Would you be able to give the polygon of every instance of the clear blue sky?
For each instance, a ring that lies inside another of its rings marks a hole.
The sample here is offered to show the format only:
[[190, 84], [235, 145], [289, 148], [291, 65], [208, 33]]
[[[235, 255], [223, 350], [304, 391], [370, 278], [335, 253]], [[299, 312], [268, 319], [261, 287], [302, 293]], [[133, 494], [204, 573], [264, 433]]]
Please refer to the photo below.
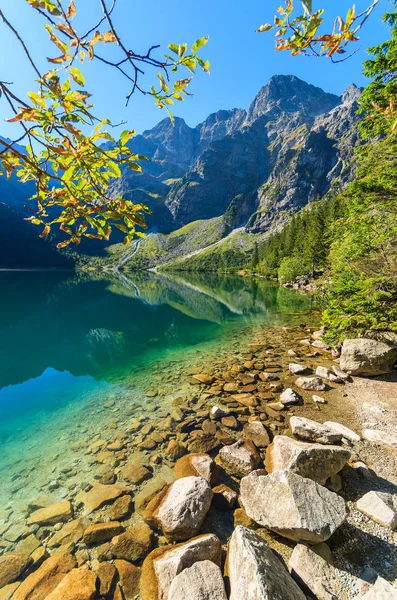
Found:
[[[118, 0], [114, 21], [127, 46], [138, 52], [144, 52], [150, 45], [160, 43], [164, 52], [169, 42], [192, 42], [198, 37], [209, 35], [211, 40], [201, 54], [211, 61], [211, 76], [200, 73], [190, 87], [195, 96], [175, 106], [174, 114], [183, 117], [191, 127], [202, 121], [211, 113], [223, 108], [247, 108], [257, 92], [273, 74], [293, 74], [330, 92], [340, 94], [351, 82], [364, 86], [366, 80], [361, 76], [361, 64], [366, 55], [365, 49], [385, 39], [389, 32], [381, 22], [381, 14], [390, 8], [389, 0], [381, 0], [370, 20], [362, 31], [359, 52], [345, 63], [335, 65], [325, 59], [291, 57], [285, 52], [275, 52], [272, 33], [257, 34], [253, 31], [263, 23], [270, 21], [281, 0], [247, 0], [243, 2], [227, 0], [201, 0], [198, 4], [177, 0], [136, 2], [132, 0]], [[85, 70], [87, 90], [92, 91], [97, 115], [117, 121], [124, 119], [139, 132], [151, 127], [167, 115], [155, 107], [151, 98], [134, 95], [128, 108], [123, 105], [129, 84], [106, 67], [92, 64]], [[40, 56], [56, 55], [41, 22], [24, 0], [0, 0], [1, 8], [27, 41], [35, 58], [40, 62]], [[0, 80], [14, 82], [14, 90], [21, 95], [34, 88], [34, 76], [17, 43], [0, 22]], [[93, 24], [100, 13], [99, 0], [74, 0], [83, 23]], [[349, 0], [314, 0], [312, 4], [326, 8], [330, 15], [345, 14], [350, 4]], [[9, 113], [4, 101], [0, 98], [0, 135], [13, 136], [12, 126], [3, 122]], [[357, 12], [370, 4], [369, 0], [357, 0]], [[153, 70], [150, 75], [154, 80], [156, 74]], [[46, 60], [40, 64], [46, 68]]]

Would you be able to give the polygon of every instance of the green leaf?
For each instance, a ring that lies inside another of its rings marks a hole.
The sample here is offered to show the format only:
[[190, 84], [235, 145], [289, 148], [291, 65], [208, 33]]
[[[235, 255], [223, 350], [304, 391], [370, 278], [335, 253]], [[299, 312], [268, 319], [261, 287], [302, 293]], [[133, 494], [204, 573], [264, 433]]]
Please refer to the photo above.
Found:
[[76, 67], [71, 67], [70, 69], [70, 73], [73, 79], [78, 85], [83, 86], [85, 85], [85, 79], [83, 75], [80, 70]]
[[209, 39], [208, 35], [207, 37], [202, 37], [196, 40], [192, 46], [192, 52], [194, 53], [196, 52], [206, 45]]
[[172, 43], [168, 45], [168, 47], [169, 49], [176, 54], [178, 54], [179, 50], [179, 45], [177, 44]]
[[34, 92], [28, 92], [28, 95], [32, 102], [38, 106], [43, 107], [41, 108], [46, 108], [46, 104], [43, 98], [38, 94]]
[[121, 133], [120, 138], [121, 144], [124, 146], [135, 134], [136, 133], [135, 130], [126, 130]]

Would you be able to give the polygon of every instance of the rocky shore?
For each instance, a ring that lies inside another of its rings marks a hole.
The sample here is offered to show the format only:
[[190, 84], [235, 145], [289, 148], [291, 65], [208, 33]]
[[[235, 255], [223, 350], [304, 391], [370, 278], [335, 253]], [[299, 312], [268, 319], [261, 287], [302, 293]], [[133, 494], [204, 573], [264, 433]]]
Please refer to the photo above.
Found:
[[[147, 406], [131, 407], [129, 421], [117, 422], [117, 400], [110, 400], [106, 409], [115, 412], [115, 425], [94, 436], [82, 451], [89, 464], [90, 480], [67, 486], [49, 481], [41, 496], [27, 499], [18, 516], [11, 503], [0, 508], [0, 600], [185, 600], [298, 600], [308, 598], [323, 600], [393, 600], [397, 598], [397, 376], [393, 369], [397, 356], [393, 346], [377, 340], [354, 340], [345, 342], [340, 353], [324, 344], [321, 331], [302, 326], [259, 330], [246, 345], [245, 340], [233, 347], [229, 356], [201, 358], [172, 385], [176, 387], [172, 403], [168, 407], [161, 403], [161, 378], [156, 375], [146, 388]], [[76, 476], [76, 468], [64, 469], [62, 482]]]

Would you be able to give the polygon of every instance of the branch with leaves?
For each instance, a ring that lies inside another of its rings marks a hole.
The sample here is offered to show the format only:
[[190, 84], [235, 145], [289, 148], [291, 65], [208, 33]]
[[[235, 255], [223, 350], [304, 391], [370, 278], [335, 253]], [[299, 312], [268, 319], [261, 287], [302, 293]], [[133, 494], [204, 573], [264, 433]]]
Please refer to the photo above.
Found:
[[276, 46], [277, 51], [285, 50], [290, 51], [292, 56], [301, 55], [330, 58], [334, 62], [344, 61], [354, 53], [347, 54], [347, 48], [351, 43], [359, 40], [358, 33], [372, 13], [379, 1], [375, 0], [363, 12], [357, 13], [354, 5], [348, 9], [345, 19], [340, 16], [336, 17], [331, 31], [320, 32], [324, 19], [324, 9], [313, 10], [313, 0], [300, 0], [302, 9], [297, 12], [295, 8], [294, 0], [284, 0], [284, 6], [280, 6], [274, 19], [274, 24], [264, 24], [256, 30], [260, 33], [275, 30]]
[[[159, 58], [155, 56], [158, 46], [151, 46], [146, 54], [137, 54], [122, 40], [116, 29], [113, 18], [116, 0], [108, 7], [105, 0], [99, 0], [102, 14], [93, 27], [80, 33], [74, 23], [77, 12], [74, 0], [68, 0], [67, 7], [62, 0], [26, 0], [45, 20], [45, 27], [53, 44], [57, 50], [57, 56], [47, 59], [52, 67], [44, 74], [39, 70], [26, 43], [1, 9], [0, 18], [21, 46], [37, 78], [38, 89], [28, 93], [26, 101], [16, 96], [10, 83], [0, 81], [0, 96], [7, 104], [13, 115], [8, 121], [19, 124], [22, 133], [13, 142], [0, 140], [0, 174], [5, 173], [9, 178], [14, 172], [21, 182], [34, 181], [36, 188], [29, 222], [42, 227], [41, 237], [47, 237], [55, 227], [65, 234], [65, 239], [58, 243], [58, 249], [73, 243], [80, 244], [82, 237], [108, 240], [114, 227], [125, 233], [125, 244], [135, 235], [144, 236], [141, 230], [145, 228], [144, 216], [148, 208], [111, 194], [111, 181], [121, 176], [121, 169], [125, 167], [141, 173], [141, 164], [146, 158], [133, 153], [128, 143], [136, 131], [124, 130], [118, 139], [109, 133], [107, 126], [114, 127], [108, 119], [100, 119], [95, 115], [81, 67], [86, 61], [97, 61], [117, 71], [129, 83], [126, 104], [135, 92], [151, 96], [159, 108], [167, 110], [171, 118], [170, 106], [190, 95], [187, 88], [198, 67], [209, 73], [209, 62], [202, 59], [197, 52], [209, 41], [206, 37], [198, 39], [188, 52], [188, 44], [169, 44], [170, 53]], [[140, 82], [145, 68], [157, 69], [158, 85], [145, 89]], [[120, 56], [111, 59], [105, 54], [108, 43], [117, 47]], [[180, 69], [188, 70], [189, 76], [178, 79]], [[24, 144], [26, 151], [21, 150], [20, 144]]]

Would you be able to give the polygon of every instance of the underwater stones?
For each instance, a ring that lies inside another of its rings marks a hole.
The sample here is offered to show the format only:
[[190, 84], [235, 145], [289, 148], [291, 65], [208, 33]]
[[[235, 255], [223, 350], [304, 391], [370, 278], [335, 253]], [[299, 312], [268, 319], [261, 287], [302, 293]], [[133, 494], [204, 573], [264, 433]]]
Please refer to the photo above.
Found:
[[210, 507], [213, 495], [211, 487], [207, 481], [202, 477], [189, 476], [175, 481], [151, 501], [144, 512], [144, 520], [150, 525], [162, 530], [167, 538], [173, 540], [184, 540], [197, 534]]
[[128, 529], [123, 533], [113, 538], [111, 550], [114, 557], [118, 559], [123, 559], [132, 562], [136, 561], [146, 556], [150, 549], [151, 545], [153, 532], [147, 524], [143, 522], [141, 522]]
[[83, 504], [85, 514], [89, 514], [107, 504], [111, 503], [126, 492], [126, 488], [116, 485], [104, 485], [96, 482], [88, 492], [81, 492], [76, 498], [77, 504]]
[[216, 419], [220, 419], [223, 417], [227, 416], [231, 413], [230, 412], [227, 408], [216, 405], [211, 408], [210, 413], [210, 418]]
[[259, 402], [255, 396], [249, 393], [242, 393], [238, 394], [235, 394], [231, 396], [232, 399], [243, 406], [250, 408], [258, 406]]
[[343, 342], [340, 363], [340, 368], [350, 375], [359, 376], [375, 376], [390, 373], [397, 358], [397, 352], [395, 348], [383, 342], [364, 338], [357, 338], [355, 339], [348, 339]]
[[259, 421], [253, 421], [246, 424], [243, 429], [243, 434], [245, 438], [253, 442], [256, 447], [260, 448], [264, 448], [270, 444], [270, 440], [269, 435], [266, 429], [263, 424]]
[[84, 523], [82, 519], [78, 519], [76, 520], [70, 521], [64, 524], [62, 528], [58, 531], [50, 538], [47, 545], [51, 548], [77, 543], [83, 536], [84, 530]]
[[381, 525], [388, 528], [393, 529], [397, 529], [397, 499], [394, 495], [386, 493], [371, 491], [359, 499], [356, 505], [358, 510]]
[[208, 454], [191, 454], [178, 460], [174, 467], [174, 473], [177, 479], [190, 476], [204, 477], [207, 481], [213, 485], [217, 477], [217, 466]]
[[171, 585], [176, 576], [185, 569], [190, 567], [197, 562], [206, 560], [210, 561], [219, 566], [221, 558], [222, 548], [220, 540], [213, 534], [206, 534], [194, 538], [184, 543], [155, 549], [148, 555], [143, 564], [142, 568], [141, 591], [143, 600], [168, 600], [168, 596]]
[[47, 507], [36, 510], [30, 515], [27, 521], [27, 525], [37, 524], [41, 526], [44, 525], [53, 525], [61, 522], [65, 522], [72, 518], [73, 514], [71, 503], [67, 500], [62, 500], [62, 501], [52, 504]]
[[0, 588], [16, 581], [24, 572], [31, 563], [32, 561], [31, 557], [27, 554], [16, 552], [9, 552], [0, 556]]
[[253, 443], [248, 440], [247, 441], [239, 440], [237, 442], [228, 446], [224, 446], [219, 453], [217, 459], [223, 468], [230, 474], [238, 476], [242, 476], [247, 475], [258, 467], [261, 460]]
[[192, 566], [185, 569], [178, 575], [176, 576], [171, 585], [168, 597], [171, 600], [184, 600], [188, 597], [194, 600], [227, 600], [225, 588], [220, 568], [211, 561], [205, 560], [193, 564]]
[[254, 473], [242, 479], [240, 491], [242, 504], [248, 516], [261, 525], [291, 540], [315, 543], [326, 541], [343, 522], [348, 517], [345, 502], [341, 497], [310, 479], [305, 478], [289, 471], [277, 471], [266, 476]]
[[151, 472], [145, 467], [140, 465], [132, 464], [127, 464], [120, 469], [120, 474], [123, 480], [134, 485], [138, 485], [147, 479], [151, 478]]
[[96, 595], [96, 585], [97, 577], [95, 573], [84, 567], [74, 569], [68, 573], [51, 593], [46, 598], [46, 600], [65, 600], [71, 598], [81, 600], [93, 600]]
[[97, 523], [93, 524], [88, 527], [84, 530], [83, 538], [83, 542], [88, 545], [101, 543], [109, 540], [123, 531], [124, 531], [124, 527], [119, 522], [115, 521], [114, 522], [110, 521], [111, 522]]
[[317, 391], [323, 391], [326, 389], [326, 385], [320, 377], [299, 377], [296, 381], [297, 386], [304, 390]]
[[177, 460], [179, 459], [186, 454], [187, 451], [185, 446], [176, 440], [170, 440], [167, 447], [166, 452], [165, 451], [166, 456], [172, 460]]
[[280, 395], [279, 399], [281, 403], [285, 406], [293, 405], [296, 404], [296, 405], [303, 404], [303, 400], [302, 396], [301, 396], [291, 388], [287, 388], [287, 389], [283, 391]]
[[222, 425], [229, 428], [234, 429], [238, 429], [239, 427], [239, 423], [236, 418], [232, 415], [224, 417], [221, 420]]
[[53, 591], [69, 571], [70, 572], [76, 565], [75, 558], [69, 554], [50, 556], [39, 568], [32, 573], [23, 581], [14, 594], [13, 600], [41, 600], [46, 599], [49, 594]]
[[305, 596], [283, 565], [269, 547], [265, 540], [254, 532], [242, 526], [237, 526], [229, 542], [227, 558], [227, 571], [230, 582], [230, 600], [305, 600]]
[[340, 442], [342, 438], [342, 434], [333, 429], [307, 418], [293, 416], [290, 420], [290, 425], [293, 435], [305, 441], [314, 442], [324, 444], [334, 444]]
[[99, 583], [99, 594], [104, 597], [108, 597], [110, 594], [113, 587], [116, 576], [116, 569], [114, 565], [108, 562], [93, 562], [93, 569], [98, 577]]
[[210, 385], [215, 381], [215, 377], [210, 375], [201, 373], [202, 374], [197, 374], [193, 375], [193, 379], [194, 379], [201, 383], [206, 385]]
[[267, 448], [265, 464], [268, 474], [278, 470], [287, 470], [321, 483], [325, 483], [327, 479], [341, 470], [351, 457], [351, 453], [343, 447], [311, 443], [301, 442], [285, 436], [278, 435], [274, 437], [272, 444]]

